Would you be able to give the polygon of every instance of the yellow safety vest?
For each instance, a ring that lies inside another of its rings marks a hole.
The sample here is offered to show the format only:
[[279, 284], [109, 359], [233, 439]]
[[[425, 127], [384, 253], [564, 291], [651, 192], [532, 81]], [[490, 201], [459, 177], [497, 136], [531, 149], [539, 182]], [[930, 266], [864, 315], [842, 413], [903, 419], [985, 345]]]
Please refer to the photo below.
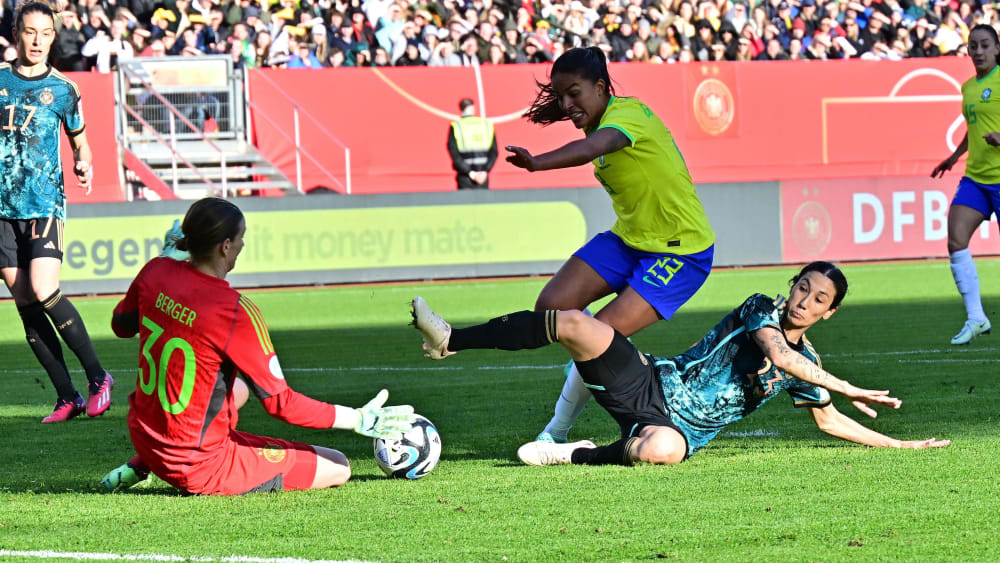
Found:
[[486, 152], [491, 148], [494, 136], [494, 127], [487, 119], [477, 116], [467, 116], [451, 123], [454, 132], [458, 150], [463, 153], [474, 152]]

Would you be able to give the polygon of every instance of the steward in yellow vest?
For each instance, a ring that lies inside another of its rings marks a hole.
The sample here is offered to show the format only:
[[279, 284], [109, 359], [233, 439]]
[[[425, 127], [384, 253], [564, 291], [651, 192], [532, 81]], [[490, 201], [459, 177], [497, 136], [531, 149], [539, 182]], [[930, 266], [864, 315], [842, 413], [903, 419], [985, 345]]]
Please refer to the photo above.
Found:
[[448, 149], [456, 175], [457, 189], [488, 189], [488, 174], [494, 165], [498, 155], [497, 145], [493, 125], [487, 119], [475, 115], [475, 106], [471, 99], [465, 98], [459, 104], [463, 117], [451, 123], [448, 139]]

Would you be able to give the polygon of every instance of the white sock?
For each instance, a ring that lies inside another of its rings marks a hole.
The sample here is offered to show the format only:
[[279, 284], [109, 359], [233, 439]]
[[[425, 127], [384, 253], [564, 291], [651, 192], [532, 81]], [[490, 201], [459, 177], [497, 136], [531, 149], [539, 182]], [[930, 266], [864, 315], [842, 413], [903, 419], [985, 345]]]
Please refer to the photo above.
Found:
[[967, 313], [968, 320], [978, 323], [986, 322], [987, 318], [983, 309], [980, 295], [979, 280], [976, 266], [968, 247], [950, 254], [951, 269], [957, 288], [963, 299]]
[[574, 362], [571, 367], [563, 388], [554, 410], [554, 415], [543, 431], [550, 433], [553, 437], [565, 439], [569, 431], [584, 409], [591, 396], [590, 390], [585, 386]]

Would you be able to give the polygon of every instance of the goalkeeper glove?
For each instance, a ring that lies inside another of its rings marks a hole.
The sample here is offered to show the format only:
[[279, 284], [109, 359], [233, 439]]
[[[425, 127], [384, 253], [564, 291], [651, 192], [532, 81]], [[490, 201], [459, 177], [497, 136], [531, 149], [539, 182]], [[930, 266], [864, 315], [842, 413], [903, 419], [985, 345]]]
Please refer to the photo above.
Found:
[[346, 407], [338, 406], [338, 415], [333, 428], [350, 429], [361, 435], [389, 440], [396, 440], [401, 439], [403, 434], [411, 429], [415, 418], [413, 407], [409, 405], [383, 407], [388, 397], [387, 389], [382, 389], [375, 397], [363, 406], [357, 409]]
[[176, 242], [184, 237], [181, 227], [180, 220], [175, 219], [173, 225], [166, 233], [164, 237], [163, 249], [160, 255], [178, 260], [187, 260], [190, 256], [188, 252], [177, 249]]

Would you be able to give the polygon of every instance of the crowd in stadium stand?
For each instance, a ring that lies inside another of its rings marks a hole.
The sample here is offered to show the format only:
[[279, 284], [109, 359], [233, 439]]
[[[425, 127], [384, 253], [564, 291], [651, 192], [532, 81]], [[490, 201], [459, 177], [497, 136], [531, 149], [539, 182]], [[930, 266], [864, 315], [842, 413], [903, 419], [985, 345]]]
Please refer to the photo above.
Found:
[[[644, 61], [659, 63], [723, 60], [845, 59], [889, 59], [964, 54], [969, 29], [979, 23], [997, 23], [995, 3], [975, 0], [761, 0], [757, 2], [677, 0], [548, 0], [502, 3], [498, 0], [322, 0], [264, 0], [151, 0], [53, 0], [57, 29], [52, 64], [62, 71], [111, 70], [121, 61], [133, 57], [229, 54], [238, 67], [314, 68], [348, 66], [449, 66], [550, 61], [570, 47], [597, 45], [615, 62]], [[15, 58], [12, 43], [15, 0], [0, 0], [0, 47], [5, 61]]]

